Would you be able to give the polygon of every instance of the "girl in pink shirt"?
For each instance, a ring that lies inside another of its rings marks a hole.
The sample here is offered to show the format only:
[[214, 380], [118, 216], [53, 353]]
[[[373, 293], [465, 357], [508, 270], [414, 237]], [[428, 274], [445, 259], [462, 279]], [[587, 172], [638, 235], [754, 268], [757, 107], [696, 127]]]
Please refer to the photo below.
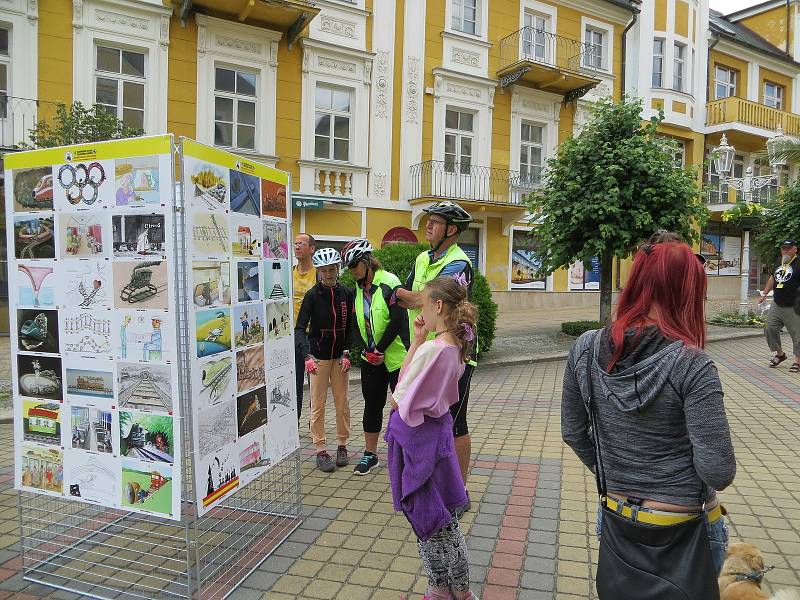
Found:
[[467, 549], [457, 515], [467, 502], [453, 440], [450, 406], [459, 400], [458, 382], [474, 344], [477, 309], [466, 300], [466, 290], [452, 278], [442, 277], [428, 282], [424, 289], [422, 312], [414, 321], [414, 338], [400, 373], [399, 381], [393, 393], [392, 412], [387, 430], [389, 474], [395, 510], [402, 510], [417, 536], [420, 556], [429, 581], [425, 599], [477, 600], [469, 588]]

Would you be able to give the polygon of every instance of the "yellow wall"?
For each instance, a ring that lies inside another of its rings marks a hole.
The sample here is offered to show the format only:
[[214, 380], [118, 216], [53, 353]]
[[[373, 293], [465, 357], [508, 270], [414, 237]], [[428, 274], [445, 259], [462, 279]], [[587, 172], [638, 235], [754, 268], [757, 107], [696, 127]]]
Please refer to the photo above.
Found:
[[688, 38], [689, 32], [689, 4], [683, 0], [676, 0], [675, 5], [675, 33]]
[[715, 68], [717, 64], [738, 71], [736, 90], [736, 96], [740, 98], [746, 98], [748, 86], [748, 62], [720, 52], [712, 49], [709, 65], [708, 85], [709, 89], [709, 93], [708, 97], [710, 101], [715, 100], [715, 85], [714, 80]]
[[485, 275], [492, 290], [508, 290], [509, 282], [508, 268], [509, 264], [509, 237], [502, 235], [502, 219], [490, 217], [485, 219], [486, 223], [486, 245], [485, 254], [486, 270]]
[[[786, 39], [787, 29], [786, 6], [783, 5], [742, 20], [740, 22], [775, 46], [787, 52]], [[794, 29], [789, 24], [789, 43], [788, 52], [793, 47]]]
[[321, 236], [332, 235], [355, 238], [361, 235], [361, 211], [340, 210], [329, 208], [319, 210], [306, 210], [306, 231], [312, 234]]
[[196, 137], [197, 63], [197, 26], [194, 19], [187, 20], [186, 27], [182, 26], [177, 18], [173, 18], [170, 23], [170, 40], [168, 70], [168, 83], [167, 132], [175, 134], [176, 138], [180, 136]]
[[[367, 220], [367, 226], [366, 237], [371, 241], [374, 246], [379, 247], [384, 236], [387, 231], [395, 227], [405, 227], [411, 230], [411, 213], [406, 211], [379, 209], [368, 209]], [[418, 238], [424, 234], [424, 229], [416, 233]]]
[[279, 43], [278, 56], [277, 81], [278, 86], [276, 112], [276, 146], [277, 152], [281, 159], [277, 162], [277, 168], [291, 172], [293, 179], [293, 190], [298, 191], [300, 186], [299, 177], [299, 167], [296, 161], [301, 155], [301, 75], [302, 51], [298, 44], [294, 45], [290, 52], [285, 36]]
[[759, 83], [759, 103], [763, 103], [765, 82], [768, 81], [780, 85], [784, 87], [783, 106], [783, 110], [790, 111], [792, 100], [792, 78], [763, 68], [759, 69], [760, 82]]
[[664, 32], [667, 28], [667, 0], [655, 0], [654, 27], [655, 31]]
[[39, 3], [38, 38], [38, 98], [42, 103], [39, 108], [38, 118], [45, 119], [52, 117], [55, 113], [55, 107], [49, 103], [61, 102], [69, 106], [72, 102], [72, 25], [72, 3], [68, 0], [49, 0]]
[[[403, 108], [402, 99], [404, 95], [403, 78], [403, 68], [405, 60], [404, 47], [404, 2], [396, 2], [395, 7], [395, 41], [393, 70], [395, 75], [393, 87], [393, 107], [392, 112], [393, 120], [397, 123], [402, 121]], [[399, 198], [399, 187], [400, 175], [399, 171], [401, 140], [399, 127], [394, 127], [392, 139], [392, 159], [391, 192], [390, 197], [394, 199]]]

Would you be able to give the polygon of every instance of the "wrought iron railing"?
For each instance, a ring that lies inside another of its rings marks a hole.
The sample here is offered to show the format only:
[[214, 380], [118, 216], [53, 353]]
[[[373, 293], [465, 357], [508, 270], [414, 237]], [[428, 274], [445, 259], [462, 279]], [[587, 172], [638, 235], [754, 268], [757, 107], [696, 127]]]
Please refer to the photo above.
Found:
[[598, 70], [603, 69], [603, 61], [609, 58], [601, 56], [603, 49], [598, 46], [583, 43], [573, 39], [563, 37], [544, 30], [526, 26], [500, 40], [500, 63], [501, 69], [522, 61], [529, 61], [550, 67], [573, 73], [594, 75]]
[[29, 132], [37, 123], [39, 107], [45, 103], [39, 100], [9, 96], [0, 92], [0, 148], [8, 149], [16, 147], [23, 143], [29, 143]]
[[524, 205], [526, 196], [541, 186], [541, 167], [536, 167], [529, 173], [523, 174], [517, 171], [450, 161], [436, 161], [430, 160], [410, 166], [412, 182], [412, 198], [439, 198], [492, 203], [515, 204]]

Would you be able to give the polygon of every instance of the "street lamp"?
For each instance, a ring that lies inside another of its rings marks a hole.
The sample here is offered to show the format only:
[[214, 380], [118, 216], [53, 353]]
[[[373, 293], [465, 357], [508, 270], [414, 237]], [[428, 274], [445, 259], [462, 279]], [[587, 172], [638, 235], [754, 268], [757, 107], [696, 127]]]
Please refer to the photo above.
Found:
[[[752, 202], [753, 192], [761, 189], [773, 183], [779, 183], [778, 168], [786, 165], [786, 161], [781, 155], [787, 143], [791, 142], [791, 138], [783, 133], [782, 127], [779, 123], [775, 136], [768, 139], [766, 144], [768, 157], [772, 170], [770, 174], [762, 176], [754, 176], [752, 167], [747, 168], [743, 178], [727, 177], [731, 172], [735, 156], [735, 148], [728, 144], [727, 136], [723, 133], [719, 146], [713, 149], [712, 154], [716, 170], [720, 178], [720, 185], [725, 185], [742, 193], [743, 200], [747, 203]], [[742, 227], [744, 233], [743, 237], [740, 300], [740, 314], [747, 315], [749, 310], [748, 295], [749, 287], [750, 253], [750, 230], [753, 226], [745, 222]]]

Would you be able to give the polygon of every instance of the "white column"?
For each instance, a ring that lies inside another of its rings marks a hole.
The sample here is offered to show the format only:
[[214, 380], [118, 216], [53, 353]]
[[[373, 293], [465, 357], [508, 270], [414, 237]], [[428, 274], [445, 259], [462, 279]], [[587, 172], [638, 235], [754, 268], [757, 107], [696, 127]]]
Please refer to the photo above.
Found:
[[749, 287], [750, 257], [750, 231], [746, 228], [743, 232], [741, 275], [740, 304], [740, 314], [746, 316], [749, 312], [749, 303], [748, 299]]

